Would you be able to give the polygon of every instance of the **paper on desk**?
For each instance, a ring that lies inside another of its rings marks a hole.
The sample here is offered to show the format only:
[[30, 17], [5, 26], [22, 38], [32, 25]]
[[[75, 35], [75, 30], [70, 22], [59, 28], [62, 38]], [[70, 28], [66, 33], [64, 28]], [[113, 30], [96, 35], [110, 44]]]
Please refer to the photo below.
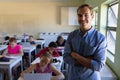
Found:
[[20, 56], [9, 56], [7, 55], [4, 57], [9, 58], [18, 58]]
[[23, 49], [27, 50], [31, 49], [29, 47], [24, 47]]

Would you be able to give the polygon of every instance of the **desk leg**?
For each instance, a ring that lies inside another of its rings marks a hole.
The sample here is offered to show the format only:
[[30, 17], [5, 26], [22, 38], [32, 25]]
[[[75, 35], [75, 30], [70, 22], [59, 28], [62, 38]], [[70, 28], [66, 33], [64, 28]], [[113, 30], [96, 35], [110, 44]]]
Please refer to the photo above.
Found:
[[62, 50], [62, 57], [64, 53], [64, 50]]
[[12, 72], [12, 68], [9, 68], [9, 72], [8, 70], [9, 76], [9, 80], [13, 80], [12, 77], [13, 79]]
[[43, 44], [41, 44], [41, 49], [43, 49]]
[[43, 49], [44, 45], [44, 43], [41, 43], [41, 49]]
[[23, 70], [23, 63], [21, 59], [21, 73]]
[[29, 64], [31, 64], [31, 54], [33, 53], [29, 52]]
[[35, 58], [37, 54], [37, 47], [35, 50]]

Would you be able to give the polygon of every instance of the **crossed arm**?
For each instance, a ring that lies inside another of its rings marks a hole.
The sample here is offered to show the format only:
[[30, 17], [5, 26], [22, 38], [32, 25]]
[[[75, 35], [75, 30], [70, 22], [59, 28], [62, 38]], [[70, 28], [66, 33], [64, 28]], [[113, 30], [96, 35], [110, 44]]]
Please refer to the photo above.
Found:
[[71, 52], [72, 59], [73, 57], [75, 60], [75, 64], [82, 64], [82, 65], [87, 67], [90, 68], [91, 66], [91, 62], [90, 64], [92, 58], [93, 60], [93, 57], [88, 57], [86, 58], [82, 56], [75, 52]]

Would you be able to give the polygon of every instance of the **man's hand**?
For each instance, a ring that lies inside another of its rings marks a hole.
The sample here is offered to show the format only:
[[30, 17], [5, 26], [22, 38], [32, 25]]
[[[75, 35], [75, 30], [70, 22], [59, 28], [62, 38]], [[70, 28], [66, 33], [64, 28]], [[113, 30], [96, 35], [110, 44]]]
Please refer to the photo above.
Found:
[[72, 52], [71, 55], [74, 59], [77, 59], [80, 55], [75, 52]]
[[76, 65], [80, 64], [89, 68], [91, 67], [90, 61], [95, 57], [89, 56], [91, 57], [84, 57], [75, 52], [71, 52], [72, 59], [73, 57], [75, 59], [75, 63]]

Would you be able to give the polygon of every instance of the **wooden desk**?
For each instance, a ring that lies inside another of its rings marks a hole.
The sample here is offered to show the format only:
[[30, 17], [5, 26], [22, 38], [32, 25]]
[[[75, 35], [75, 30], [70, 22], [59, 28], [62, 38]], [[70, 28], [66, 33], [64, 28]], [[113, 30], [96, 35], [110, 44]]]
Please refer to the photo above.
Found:
[[9, 79], [9, 80], [13, 80], [12, 73], [12, 68], [17, 64], [20, 62], [21, 62], [21, 72], [23, 69], [22, 65], [23, 67], [22, 62], [22, 56], [15, 56], [14, 58], [10, 56], [8, 56], [6, 57], [13, 58], [8, 62], [0, 62], [0, 68], [3, 69], [8, 69]]

